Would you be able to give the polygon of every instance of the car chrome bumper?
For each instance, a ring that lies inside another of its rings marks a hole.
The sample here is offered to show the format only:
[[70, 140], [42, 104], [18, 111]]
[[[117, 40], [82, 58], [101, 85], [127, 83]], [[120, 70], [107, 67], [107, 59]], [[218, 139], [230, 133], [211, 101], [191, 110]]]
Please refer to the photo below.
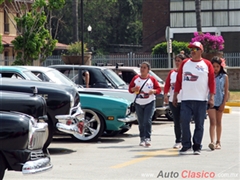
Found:
[[[83, 121], [84, 119], [84, 113], [81, 108], [80, 105], [79, 103], [77, 107], [72, 108], [72, 112], [74, 112], [74, 114], [64, 115], [58, 115], [54, 117], [60, 122], [56, 123], [56, 128], [60, 131], [65, 133], [72, 134], [79, 133], [78, 127], [77, 126], [78, 122]], [[73, 124], [67, 124], [69, 120], [73, 122]]]
[[137, 119], [136, 115], [137, 114], [133, 113], [124, 118], [118, 118], [118, 121], [125, 122], [125, 123], [130, 122], [136, 121]]
[[24, 174], [33, 174], [49, 170], [53, 167], [50, 160], [50, 157], [46, 157], [32, 161], [28, 161], [23, 165], [22, 172]]
[[164, 106], [162, 107], [156, 107], [155, 110], [158, 111], [165, 111], [168, 107], [169, 106]]

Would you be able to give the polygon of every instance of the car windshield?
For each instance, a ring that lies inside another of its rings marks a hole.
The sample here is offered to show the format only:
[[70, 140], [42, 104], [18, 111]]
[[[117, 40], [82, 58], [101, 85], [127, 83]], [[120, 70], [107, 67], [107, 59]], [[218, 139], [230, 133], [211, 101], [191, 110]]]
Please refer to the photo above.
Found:
[[63, 84], [71, 86], [75, 86], [77, 85], [73, 82], [67, 77], [63, 74], [57, 70], [50, 70], [46, 72], [45, 71], [45, 75], [53, 82], [59, 84]]
[[[150, 69], [149, 74], [155, 78], [159, 83], [164, 84], [164, 81], [152, 71]], [[135, 69], [135, 71], [138, 73], [136, 74], [140, 74], [140, 67], [139, 69]]]
[[41, 79], [36, 76], [30, 71], [24, 71], [25, 77], [27, 80], [39, 81], [43, 81]]
[[115, 83], [118, 87], [121, 86], [125, 86], [126, 84], [115, 72], [109, 69], [104, 69], [104, 74]]

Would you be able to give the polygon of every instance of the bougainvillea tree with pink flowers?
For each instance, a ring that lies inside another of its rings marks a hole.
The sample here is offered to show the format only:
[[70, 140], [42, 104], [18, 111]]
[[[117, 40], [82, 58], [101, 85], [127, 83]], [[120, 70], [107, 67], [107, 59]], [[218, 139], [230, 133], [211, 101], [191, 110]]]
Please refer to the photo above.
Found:
[[204, 47], [204, 52], [207, 53], [213, 53], [221, 51], [224, 49], [224, 40], [222, 36], [212, 35], [209, 33], [201, 33], [195, 32], [194, 35], [194, 39], [193, 37], [191, 43], [196, 42], [194, 41], [198, 41], [201, 42]]

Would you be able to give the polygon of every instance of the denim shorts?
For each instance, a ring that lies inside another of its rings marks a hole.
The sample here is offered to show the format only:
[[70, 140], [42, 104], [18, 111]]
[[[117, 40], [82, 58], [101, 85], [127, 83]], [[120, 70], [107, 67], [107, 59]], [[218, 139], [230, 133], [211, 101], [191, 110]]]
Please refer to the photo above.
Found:
[[215, 106], [210, 108], [208, 104], [207, 110], [212, 109], [219, 110], [219, 107], [221, 106]]

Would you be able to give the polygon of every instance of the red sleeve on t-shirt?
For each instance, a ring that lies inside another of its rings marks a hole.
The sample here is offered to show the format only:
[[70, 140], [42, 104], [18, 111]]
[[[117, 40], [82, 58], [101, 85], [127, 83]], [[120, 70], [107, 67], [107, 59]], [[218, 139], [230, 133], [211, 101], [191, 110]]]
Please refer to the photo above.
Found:
[[181, 64], [178, 70], [176, 81], [174, 89], [174, 92], [180, 93], [179, 92], [182, 88], [182, 73], [184, 64], [188, 61], [186, 60], [190, 60], [189, 59], [185, 59]]
[[161, 90], [161, 86], [160, 88], [158, 81], [152, 76], [150, 76], [150, 78], [153, 83], [153, 89], [157, 90], [156, 91], [156, 94], [160, 94]]
[[171, 70], [168, 75], [165, 81], [164, 92], [164, 94], [167, 94], [169, 91], [171, 84], [170, 85], [171, 77], [171, 73], [175, 70]]
[[215, 81], [214, 69], [210, 61], [205, 59], [204, 58], [204, 62], [207, 64], [209, 72], [208, 75], [208, 85], [210, 94], [215, 94], [215, 88], [216, 90]]
[[135, 83], [134, 82], [139, 76], [140, 75], [135, 75], [132, 79], [129, 85], [129, 89], [127, 90], [131, 93], [135, 93], [131, 90], [134, 86], [135, 88]]

